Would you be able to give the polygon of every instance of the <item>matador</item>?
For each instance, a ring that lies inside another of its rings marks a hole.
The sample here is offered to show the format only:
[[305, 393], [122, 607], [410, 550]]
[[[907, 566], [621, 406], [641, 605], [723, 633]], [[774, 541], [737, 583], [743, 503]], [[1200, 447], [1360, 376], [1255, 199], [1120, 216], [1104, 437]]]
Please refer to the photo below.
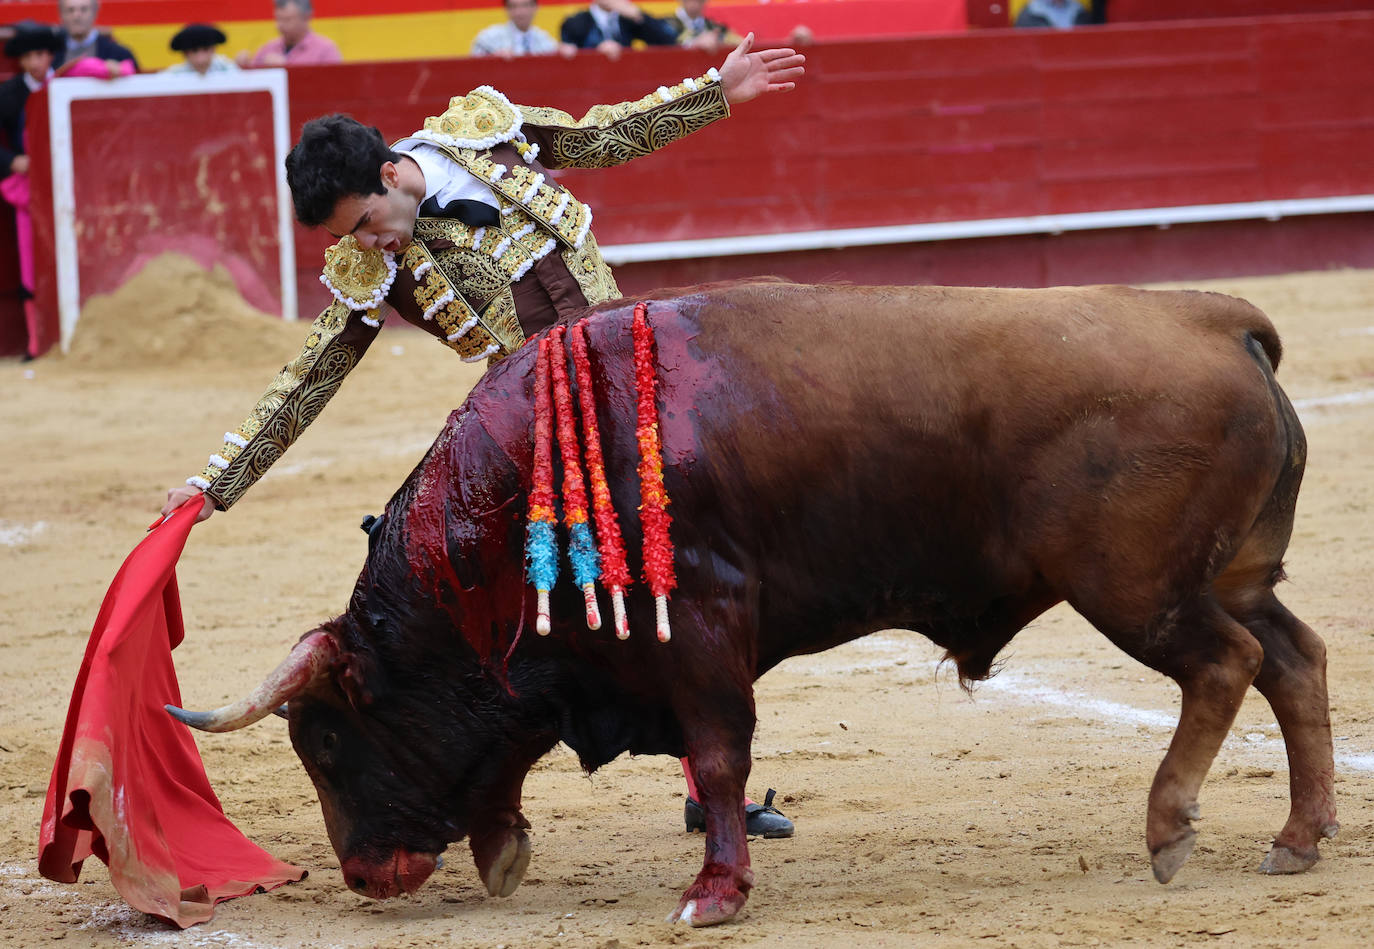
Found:
[[[556, 109], [515, 105], [487, 85], [450, 100], [448, 108], [410, 136], [388, 147], [377, 131], [341, 114], [310, 121], [287, 159], [287, 176], [298, 221], [325, 228], [340, 239], [326, 251], [322, 279], [334, 300], [314, 322], [299, 356], [283, 367], [246, 419], [224, 439], [201, 473], [168, 492], [164, 515], [202, 492], [205, 499], [198, 521], [233, 505], [293, 443], [337, 390], [381, 329], [383, 304], [456, 351], [465, 361], [498, 360], [562, 316], [621, 296], [592, 234], [592, 210], [547, 174], [549, 168], [606, 168], [652, 152], [729, 115], [731, 107], [765, 93], [789, 91], [804, 71], [804, 57], [789, 48], [753, 52], [750, 33], [719, 67], [631, 102], [595, 106], [580, 121]], [[770, 804], [745, 801], [747, 832], [763, 836], [791, 836], [792, 824]], [[705, 827], [688, 761], [682, 761], [689, 791], [684, 817], [688, 830]]]

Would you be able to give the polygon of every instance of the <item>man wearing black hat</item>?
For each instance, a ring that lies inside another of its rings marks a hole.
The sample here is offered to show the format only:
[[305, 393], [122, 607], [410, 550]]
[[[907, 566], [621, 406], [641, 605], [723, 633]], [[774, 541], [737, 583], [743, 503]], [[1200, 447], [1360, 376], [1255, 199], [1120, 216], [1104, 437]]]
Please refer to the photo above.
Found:
[[171, 50], [184, 54], [185, 61], [169, 67], [163, 72], [172, 73], [195, 73], [201, 75], [218, 72], [238, 71], [233, 61], [214, 50], [226, 42], [226, 35], [215, 26], [197, 23], [188, 25], [173, 36], [170, 45]]
[[0, 131], [4, 140], [0, 142], [0, 193], [15, 208], [21, 282], [25, 295], [25, 314], [28, 327], [28, 342], [25, 358], [37, 357], [40, 340], [36, 314], [31, 301], [34, 284], [33, 246], [31, 225], [28, 213], [28, 180], [29, 160], [25, 146], [25, 109], [29, 95], [44, 86], [51, 75], [55, 55], [62, 47], [62, 39], [53, 28], [29, 21], [16, 24], [14, 34], [5, 44], [4, 53], [19, 62], [20, 73], [0, 84]]
[[5, 141], [0, 143], [0, 175], [28, 171], [28, 159], [24, 145], [24, 110], [28, 97], [43, 86], [51, 74], [55, 54], [61, 49], [62, 41], [56, 31], [48, 26], [30, 22], [16, 24], [14, 35], [4, 44], [5, 55], [18, 61], [21, 72], [0, 84], [0, 127]]

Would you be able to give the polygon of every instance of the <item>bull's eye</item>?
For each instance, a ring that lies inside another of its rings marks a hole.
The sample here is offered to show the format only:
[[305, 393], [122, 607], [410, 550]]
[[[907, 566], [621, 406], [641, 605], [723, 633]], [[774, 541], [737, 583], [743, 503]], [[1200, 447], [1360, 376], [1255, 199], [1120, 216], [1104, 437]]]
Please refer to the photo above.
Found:
[[332, 752], [338, 744], [338, 738], [335, 732], [331, 731], [325, 731], [321, 738], [321, 747], [324, 752]]

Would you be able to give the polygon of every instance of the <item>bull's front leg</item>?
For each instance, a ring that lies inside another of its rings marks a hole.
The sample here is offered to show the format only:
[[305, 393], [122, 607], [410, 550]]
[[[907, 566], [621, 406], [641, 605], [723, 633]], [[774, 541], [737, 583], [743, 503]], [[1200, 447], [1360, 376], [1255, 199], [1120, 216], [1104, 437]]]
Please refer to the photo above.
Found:
[[753, 882], [747, 843], [744, 791], [750, 767], [750, 747], [754, 720], [751, 702], [746, 723], [736, 722], [734, 726], [705, 729], [687, 735], [689, 762], [705, 817], [706, 847], [704, 865], [693, 884], [684, 894], [668, 921], [682, 921], [696, 927], [710, 926], [732, 919], [744, 905]]
[[470, 832], [470, 846], [479, 875], [491, 896], [507, 897], [513, 894], [522, 881], [532, 855], [532, 846], [524, 831], [531, 826], [517, 807], [504, 808], [485, 814], [474, 816], [474, 824]]
[[521, 799], [523, 782], [530, 765], [524, 762], [506, 770], [496, 785], [483, 794], [481, 804], [471, 812], [468, 833], [470, 847], [479, 875], [491, 896], [507, 897], [513, 894], [522, 881], [532, 856], [532, 846], [525, 832], [531, 825], [521, 812]]

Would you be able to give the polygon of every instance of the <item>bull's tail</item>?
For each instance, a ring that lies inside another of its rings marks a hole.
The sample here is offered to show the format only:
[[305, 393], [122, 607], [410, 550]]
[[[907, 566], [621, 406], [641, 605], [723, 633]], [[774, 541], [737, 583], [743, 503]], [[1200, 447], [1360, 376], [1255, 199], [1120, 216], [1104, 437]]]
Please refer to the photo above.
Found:
[[[1237, 337], [1258, 343], [1270, 370], [1277, 371], [1282, 355], [1282, 347], [1277, 330], [1264, 312], [1246, 300], [1219, 293], [1200, 291], [1182, 291], [1181, 304], [1186, 306], [1193, 319], [1215, 330]], [[1197, 305], [1199, 297], [1204, 298], [1202, 306]]]
[[[1273, 367], [1277, 360], [1277, 340], [1275, 336], [1247, 332], [1244, 345], [1261, 372], [1276, 409], [1284, 458], [1268, 497], [1232, 560], [1213, 582], [1213, 589], [1218, 599], [1231, 615], [1241, 617], [1249, 615], [1284, 577], [1282, 560], [1291, 536], [1295, 508], [1306, 462], [1306, 437], [1296, 411], [1275, 377]], [[1266, 339], [1272, 339], [1272, 348]]]
[[[1282, 346], [1277, 331], [1268, 318], [1264, 316], [1263, 323], [1250, 328], [1247, 332], [1247, 345], [1258, 362], [1259, 354], [1255, 353], [1255, 344], [1262, 348], [1263, 357], [1267, 358], [1269, 366], [1268, 378], [1272, 388], [1276, 390], [1283, 404], [1287, 406], [1288, 413], [1296, 417], [1284, 393], [1278, 387], [1273, 375], [1278, 368], [1282, 355]], [[1263, 314], [1256, 309], [1257, 313]]]

